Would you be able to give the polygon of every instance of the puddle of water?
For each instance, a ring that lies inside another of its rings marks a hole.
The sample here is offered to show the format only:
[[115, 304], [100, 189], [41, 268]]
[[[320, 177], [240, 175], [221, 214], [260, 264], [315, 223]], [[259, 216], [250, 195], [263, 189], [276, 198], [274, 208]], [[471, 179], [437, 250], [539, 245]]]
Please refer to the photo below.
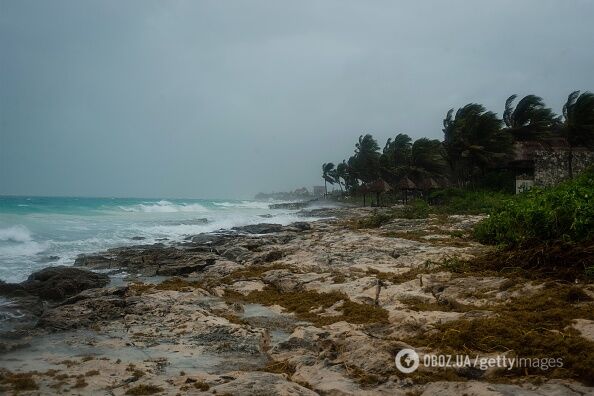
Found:
[[260, 304], [251, 303], [243, 305], [243, 311], [240, 315], [241, 319], [245, 319], [253, 317], [257, 317], [276, 318], [283, 317], [283, 315], [278, 313], [274, 311], [268, 307]]

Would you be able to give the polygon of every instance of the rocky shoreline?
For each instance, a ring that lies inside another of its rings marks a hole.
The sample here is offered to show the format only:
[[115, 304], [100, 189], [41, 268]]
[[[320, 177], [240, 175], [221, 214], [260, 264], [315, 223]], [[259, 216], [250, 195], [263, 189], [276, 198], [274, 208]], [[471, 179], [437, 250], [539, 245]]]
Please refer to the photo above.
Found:
[[[14, 325], [4, 331], [0, 345], [0, 385], [5, 391], [23, 394], [190, 394], [377, 395], [475, 395], [584, 395], [594, 391], [576, 380], [542, 378], [537, 382], [514, 378], [507, 380], [499, 371], [458, 369], [448, 376], [437, 369], [425, 369], [412, 376], [397, 372], [393, 357], [402, 348], [413, 347], [422, 353], [431, 349], [414, 343], [416, 337], [432, 333], [442, 323], [491, 317], [494, 306], [538, 291], [540, 286], [529, 283], [509, 285], [511, 280], [502, 276], [484, 275], [458, 276], [451, 265], [452, 259], [468, 259], [489, 251], [466, 236], [480, 216], [433, 216], [427, 219], [397, 219], [377, 229], [359, 229], [351, 225], [372, 211], [366, 207], [304, 210], [304, 215], [326, 219], [287, 225], [265, 223], [214, 233], [191, 236], [181, 243], [130, 246], [79, 257], [73, 267], [51, 267], [33, 274], [30, 279], [18, 285], [0, 284], [0, 295], [8, 299], [15, 310]], [[584, 318], [574, 326], [585, 339], [594, 340], [594, 321]], [[591, 286], [585, 286], [583, 292], [594, 296]]]

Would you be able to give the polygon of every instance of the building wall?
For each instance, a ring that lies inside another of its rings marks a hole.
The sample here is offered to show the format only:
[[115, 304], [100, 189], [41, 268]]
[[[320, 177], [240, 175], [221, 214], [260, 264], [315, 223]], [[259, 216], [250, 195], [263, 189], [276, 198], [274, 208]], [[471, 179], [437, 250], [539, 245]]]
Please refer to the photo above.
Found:
[[[560, 150], [558, 151], [536, 151], [534, 157], [534, 184], [538, 186], [551, 186], [569, 178], [569, 150]], [[594, 151], [578, 150], [573, 151], [573, 160], [572, 162], [573, 174], [576, 175], [587, 167], [594, 164]]]
[[325, 193], [325, 187], [323, 186], [313, 186], [313, 195], [317, 197], [323, 196]]

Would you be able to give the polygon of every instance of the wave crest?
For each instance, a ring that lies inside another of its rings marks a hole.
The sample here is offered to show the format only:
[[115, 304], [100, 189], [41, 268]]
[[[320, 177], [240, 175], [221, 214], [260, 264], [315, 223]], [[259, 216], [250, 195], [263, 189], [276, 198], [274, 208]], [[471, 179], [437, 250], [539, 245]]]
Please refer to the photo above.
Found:
[[212, 202], [216, 206], [226, 208], [233, 208], [254, 209], [269, 209], [270, 203], [266, 202], [258, 201], [242, 201], [238, 202]]
[[23, 243], [32, 241], [32, 237], [31, 233], [25, 226], [21, 225], [17, 225], [6, 228], [0, 229], [0, 241], [6, 241]]
[[134, 206], [128, 207], [120, 206], [120, 209], [129, 212], [163, 213], [186, 212], [208, 212], [208, 209], [201, 205], [196, 203], [184, 203], [178, 204], [170, 202], [171, 201], [162, 200], [155, 203], [139, 204]]

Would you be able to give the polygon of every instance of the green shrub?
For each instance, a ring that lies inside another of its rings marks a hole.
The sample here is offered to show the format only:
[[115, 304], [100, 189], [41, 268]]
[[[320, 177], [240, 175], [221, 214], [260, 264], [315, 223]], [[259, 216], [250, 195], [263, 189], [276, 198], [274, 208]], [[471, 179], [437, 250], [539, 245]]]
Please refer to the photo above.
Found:
[[359, 229], [374, 228], [378, 228], [392, 220], [392, 216], [390, 214], [383, 212], [378, 212], [376, 209], [372, 214], [366, 217], [356, 220], [353, 225], [353, 228]]
[[428, 217], [430, 212], [430, 207], [427, 202], [421, 199], [415, 199], [410, 201], [404, 206], [402, 208], [394, 209], [391, 214], [393, 218], [414, 219], [423, 219]]
[[503, 245], [509, 247], [518, 247], [534, 245], [551, 241], [580, 242], [594, 237], [594, 168], [590, 168], [575, 179], [547, 189], [533, 189], [526, 193], [521, 194], [507, 201], [501, 208], [493, 210], [489, 217], [475, 227], [474, 235], [482, 243]]
[[471, 190], [456, 188], [448, 188], [450, 189], [438, 190], [430, 194], [430, 200], [435, 203], [435, 211], [447, 214], [482, 214], [490, 212], [502, 206], [505, 201], [512, 197], [510, 194], [486, 190]]

